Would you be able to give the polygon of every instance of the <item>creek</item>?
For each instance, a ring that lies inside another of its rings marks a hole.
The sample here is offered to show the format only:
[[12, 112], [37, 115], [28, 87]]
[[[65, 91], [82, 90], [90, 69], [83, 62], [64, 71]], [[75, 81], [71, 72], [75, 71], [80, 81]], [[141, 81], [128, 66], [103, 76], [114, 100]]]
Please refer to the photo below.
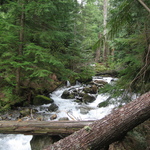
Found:
[[[78, 90], [82, 90], [85, 85], [81, 85], [80, 82], [73, 86], [72, 87], [68, 81], [67, 86], [57, 89], [57, 90], [50, 94], [50, 96], [54, 101], [54, 103], [58, 106], [58, 110], [54, 112], [50, 112], [49, 113], [48, 108], [51, 104], [45, 104], [40, 106], [32, 107], [38, 110], [37, 114], [43, 114], [48, 118], [45, 120], [50, 121], [50, 115], [57, 115], [56, 119], [53, 121], [58, 120], [61, 118], [67, 118], [70, 120], [95, 120], [100, 119], [107, 115], [107, 114], [111, 113], [112, 109], [114, 109], [119, 104], [109, 104], [108, 106], [104, 107], [97, 107], [99, 103], [106, 101], [109, 97], [110, 95], [99, 94], [95, 94], [93, 95], [97, 98], [92, 102], [88, 103], [79, 103], [74, 100], [76, 99], [62, 99], [61, 97], [62, 93], [66, 90], [70, 90], [74, 89]], [[8, 134], [0, 134], [0, 150], [31, 150], [30, 143], [31, 138], [32, 140], [32, 135], [24, 136], [26, 135], [16, 134], [18, 135]], [[93, 80], [101, 80], [105, 81], [109, 84], [112, 84], [112, 78], [114, 82], [114, 80], [116, 80], [111, 77], [93, 77]]]

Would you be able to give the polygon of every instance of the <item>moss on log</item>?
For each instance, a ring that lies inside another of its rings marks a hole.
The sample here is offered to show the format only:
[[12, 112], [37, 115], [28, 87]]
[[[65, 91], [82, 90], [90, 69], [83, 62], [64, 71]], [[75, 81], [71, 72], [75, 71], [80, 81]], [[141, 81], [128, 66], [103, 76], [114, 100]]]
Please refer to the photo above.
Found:
[[76, 132], [57, 142], [43, 149], [44, 150], [59, 150], [57, 149], [64, 150], [89, 150], [87, 149], [94, 150], [99, 150], [103, 148], [105, 148], [112, 143], [124, 137], [128, 131], [129, 131], [138, 125], [150, 118], [150, 92], [147, 92], [135, 100], [134, 100], [126, 105], [113, 112], [100, 120], [98, 120]]
[[57, 135], [61, 134], [66, 135], [72, 134], [73, 132], [77, 131], [85, 126], [86, 126], [93, 122], [91, 121], [19, 121], [21, 122], [15, 121], [0, 121], [0, 133], [9, 134], [18, 134], [35, 135], [45, 135], [43, 134], [52, 135]]

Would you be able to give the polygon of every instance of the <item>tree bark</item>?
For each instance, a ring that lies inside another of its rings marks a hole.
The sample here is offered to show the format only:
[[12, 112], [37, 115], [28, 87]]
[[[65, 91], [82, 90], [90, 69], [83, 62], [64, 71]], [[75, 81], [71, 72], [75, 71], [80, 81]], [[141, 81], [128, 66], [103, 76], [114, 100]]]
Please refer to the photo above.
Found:
[[45, 135], [43, 134], [50, 135], [69, 135], [76, 131], [93, 122], [94, 121], [19, 121], [0, 121], [0, 133], [11, 134], [19, 134], [36, 135]]
[[80, 130], [65, 138], [51, 145], [44, 149], [45, 150], [90, 150], [100, 150], [100, 149], [105, 147], [123, 137], [127, 134], [126, 133], [135, 127], [149, 118], [150, 118], [150, 92], [148, 92], [131, 102], [103, 118], [103, 119], [96, 121], [88, 126], [86, 126]]
[[101, 50], [99, 46], [96, 51], [95, 62], [98, 63], [100, 62], [100, 50]]
[[103, 25], [104, 29], [103, 33], [104, 37], [103, 50], [103, 61], [106, 62], [107, 60], [108, 51], [107, 40], [107, 31], [106, 27], [107, 23], [107, 14], [108, 0], [103, 0], [103, 19], [104, 17], [103, 21]]
[[[101, 50], [100, 44], [97, 48], [96, 52], [95, 61], [97, 63], [99, 63], [100, 62]], [[100, 32], [98, 35], [99, 40], [100, 39], [102, 38], [102, 34]]]
[[[21, 4], [22, 9], [20, 17], [20, 21], [19, 24], [21, 28], [19, 32], [19, 41], [20, 43], [18, 49], [18, 56], [21, 57], [23, 53], [23, 49], [24, 35], [24, 25], [25, 17], [24, 8], [25, 10], [24, 5], [24, 1], [19, 1], [20, 6]], [[19, 96], [20, 92], [20, 84], [21, 80], [20, 82], [21, 74], [21, 67], [18, 67], [16, 70], [16, 92]]]

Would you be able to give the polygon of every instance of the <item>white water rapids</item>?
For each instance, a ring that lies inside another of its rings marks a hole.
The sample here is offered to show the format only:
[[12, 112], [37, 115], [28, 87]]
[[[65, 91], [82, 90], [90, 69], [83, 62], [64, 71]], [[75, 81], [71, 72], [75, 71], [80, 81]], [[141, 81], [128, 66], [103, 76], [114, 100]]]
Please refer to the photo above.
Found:
[[[57, 118], [56, 120], [63, 117], [69, 117], [69, 118], [71, 121], [73, 116], [74, 120], [75, 119], [78, 120], [94, 120], [103, 118], [105, 116], [111, 112], [111, 111], [115, 106], [116, 105], [110, 104], [109, 106], [105, 107], [98, 108], [97, 105], [101, 102], [105, 101], [109, 96], [110, 95], [103, 95], [99, 94], [94, 102], [87, 104], [79, 104], [76, 102], [74, 102], [74, 99], [62, 99], [61, 96], [64, 90], [71, 88], [69, 87], [63, 87], [65, 88], [61, 88], [55, 91], [51, 94], [51, 98], [55, 101], [54, 102], [59, 108], [56, 113], [57, 113]], [[6, 134], [0, 134], [0, 150], [31, 150], [30, 143], [31, 138], [32, 140], [32, 136], [27, 136], [19, 134], [18, 135]], [[88, 113], [86, 114], [82, 114], [80, 113], [80, 109], [81, 105], [83, 107], [89, 107], [90, 109]], [[100, 80], [104, 80], [110, 83], [112, 79], [111, 77], [104, 77], [103, 79], [101, 78]], [[39, 113], [50, 113], [46, 110], [40, 110], [40, 106], [36, 108], [39, 109]], [[78, 84], [72, 87], [78, 88], [81, 88], [81, 86], [82, 85]], [[51, 105], [52, 104], [47, 104], [49, 105], [42, 105], [41, 107], [45, 108]], [[70, 118], [68, 115], [68, 114], [71, 116]]]

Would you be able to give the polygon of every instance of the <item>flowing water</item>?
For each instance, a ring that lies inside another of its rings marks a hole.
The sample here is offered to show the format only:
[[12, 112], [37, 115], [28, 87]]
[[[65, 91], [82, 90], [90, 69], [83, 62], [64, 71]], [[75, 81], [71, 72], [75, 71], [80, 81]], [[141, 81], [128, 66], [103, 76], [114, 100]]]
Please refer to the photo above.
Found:
[[0, 134], [0, 150], [31, 150], [30, 145], [30, 141], [32, 138], [31, 134], [30, 136], [27, 136], [19, 134], [16, 135], [12, 134]]
[[[94, 120], [103, 118], [105, 116], [111, 112], [111, 110], [116, 106], [112, 104], [111, 104], [106, 107], [104, 107], [98, 108], [97, 105], [101, 102], [105, 101], [109, 96], [110, 95], [103, 95], [99, 94], [94, 102], [87, 104], [80, 104], [76, 102], [74, 102], [74, 99], [62, 99], [61, 96], [64, 90], [66, 90], [70, 88], [82, 88], [82, 85], [78, 84], [74, 86], [70, 87], [67, 87], [71, 85], [69, 84], [71, 83], [67, 82], [67, 86], [59, 89], [55, 91], [50, 95], [52, 99], [53, 99], [56, 105], [60, 107], [59, 108], [56, 113], [57, 113], [57, 118], [56, 120], [63, 117], [68, 117], [71, 121], [72, 119], [77, 120]], [[8, 134], [0, 134], [0, 150], [31, 150], [30, 143], [31, 138], [32, 140], [32, 135], [28, 136], [23, 135], [19, 134], [18, 135]], [[48, 115], [51, 113], [47, 111], [47, 108], [52, 104], [46, 104], [48, 105], [43, 105], [35, 108], [38, 109], [39, 113], [44, 113]], [[108, 82], [109, 83], [111, 83], [112, 78], [110, 77], [106, 77], [104, 78], [99, 78], [99, 80], [104, 80]], [[88, 113], [84, 114], [80, 112], [80, 108], [82, 107], [87, 109], [89, 109]], [[97, 79], [97, 77], [94, 77], [93, 80]]]

